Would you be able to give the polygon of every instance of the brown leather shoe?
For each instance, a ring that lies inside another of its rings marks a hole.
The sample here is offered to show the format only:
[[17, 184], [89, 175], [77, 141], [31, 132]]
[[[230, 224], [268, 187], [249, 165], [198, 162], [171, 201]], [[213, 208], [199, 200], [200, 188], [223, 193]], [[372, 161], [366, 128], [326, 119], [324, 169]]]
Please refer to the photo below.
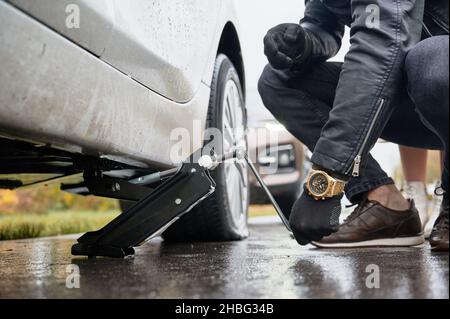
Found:
[[449, 203], [448, 198], [449, 197], [445, 196], [442, 203], [441, 208], [440, 214], [436, 221], [432, 232], [430, 236], [430, 242], [432, 251], [449, 251]]
[[338, 232], [326, 237], [321, 242], [313, 242], [313, 245], [323, 248], [341, 248], [364, 247], [382, 247], [387, 246], [396, 247], [416, 246], [424, 243], [425, 239], [422, 230], [421, 222], [419, 214], [412, 200], [410, 200], [410, 208], [405, 211], [395, 211], [382, 206], [380, 203], [364, 199], [355, 210], [344, 222], [340, 227]]

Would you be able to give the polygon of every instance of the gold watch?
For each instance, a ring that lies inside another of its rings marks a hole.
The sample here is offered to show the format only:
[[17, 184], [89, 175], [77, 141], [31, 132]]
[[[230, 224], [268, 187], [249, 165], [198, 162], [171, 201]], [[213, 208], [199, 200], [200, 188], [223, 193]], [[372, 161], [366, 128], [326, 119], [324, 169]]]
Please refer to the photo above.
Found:
[[323, 200], [342, 194], [344, 190], [346, 183], [345, 181], [339, 180], [331, 176], [327, 173], [323, 171], [319, 170], [312, 170], [309, 175], [306, 182], [306, 188], [310, 196], [317, 200]]

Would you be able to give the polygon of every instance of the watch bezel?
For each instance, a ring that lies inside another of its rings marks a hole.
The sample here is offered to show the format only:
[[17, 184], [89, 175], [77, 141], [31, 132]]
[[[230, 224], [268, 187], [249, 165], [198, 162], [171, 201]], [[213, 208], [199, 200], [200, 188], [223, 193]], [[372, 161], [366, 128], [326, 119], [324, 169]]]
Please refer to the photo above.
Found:
[[[330, 177], [326, 172], [322, 171], [312, 171], [309, 176], [307, 182], [307, 188], [309, 192], [313, 197], [320, 198], [326, 197], [329, 192], [330, 188], [332, 187], [330, 179]], [[310, 183], [314, 176], [318, 175], [324, 175], [327, 181], [327, 187], [325, 191], [319, 194], [318, 194], [314, 192], [313, 191], [310, 185]]]

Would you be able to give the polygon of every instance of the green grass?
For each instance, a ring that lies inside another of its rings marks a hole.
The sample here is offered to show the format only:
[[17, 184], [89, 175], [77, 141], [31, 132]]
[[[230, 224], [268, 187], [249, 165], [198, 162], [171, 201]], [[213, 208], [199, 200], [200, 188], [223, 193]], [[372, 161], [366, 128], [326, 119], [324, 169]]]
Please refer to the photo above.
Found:
[[66, 211], [60, 212], [51, 212], [44, 214], [26, 214], [0, 215], [0, 240], [5, 240], [31, 238], [80, 233], [95, 230], [105, 225], [119, 214], [116, 212], [88, 212]]
[[275, 210], [273, 206], [271, 205], [251, 205], [249, 211], [249, 217], [260, 217], [271, 216], [275, 216], [277, 215]]
[[[28, 213], [22, 214], [21, 213], [0, 215], [0, 240], [7, 240], [31, 238], [43, 237], [70, 234], [76, 234], [99, 229], [117, 216], [120, 212], [107, 212], [56, 211], [43, 214], [32, 214]], [[269, 205], [259, 206], [251, 206], [249, 213], [250, 217], [270, 216], [275, 215], [273, 207]]]

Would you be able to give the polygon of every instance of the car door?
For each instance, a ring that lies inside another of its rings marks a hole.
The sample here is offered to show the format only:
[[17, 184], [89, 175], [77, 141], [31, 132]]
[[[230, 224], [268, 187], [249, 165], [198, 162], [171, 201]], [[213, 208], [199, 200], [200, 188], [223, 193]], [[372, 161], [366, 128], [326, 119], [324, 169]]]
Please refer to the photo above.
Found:
[[187, 102], [192, 98], [199, 86], [212, 47], [220, 1], [202, 0], [137, 0], [131, 1], [113, 0], [115, 16], [115, 27], [111, 38], [101, 58], [128, 74], [143, 84], [171, 99], [178, 102]]
[[[10, 0], [11, 3], [62, 34], [72, 41], [90, 51], [101, 59], [150, 89], [176, 102], [185, 103], [193, 98], [198, 89], [211, 54], [216, 44], [214, 37], [216, 33], [217, 21], [222, 0], [135, 0], [131, 1], [119, 0], [43, 0], [36, 1], [24, 0]], [[67, 24], [67, 18], [76, 13], [73, 8], [78, 8], [80, 24], [76, 27]]]

